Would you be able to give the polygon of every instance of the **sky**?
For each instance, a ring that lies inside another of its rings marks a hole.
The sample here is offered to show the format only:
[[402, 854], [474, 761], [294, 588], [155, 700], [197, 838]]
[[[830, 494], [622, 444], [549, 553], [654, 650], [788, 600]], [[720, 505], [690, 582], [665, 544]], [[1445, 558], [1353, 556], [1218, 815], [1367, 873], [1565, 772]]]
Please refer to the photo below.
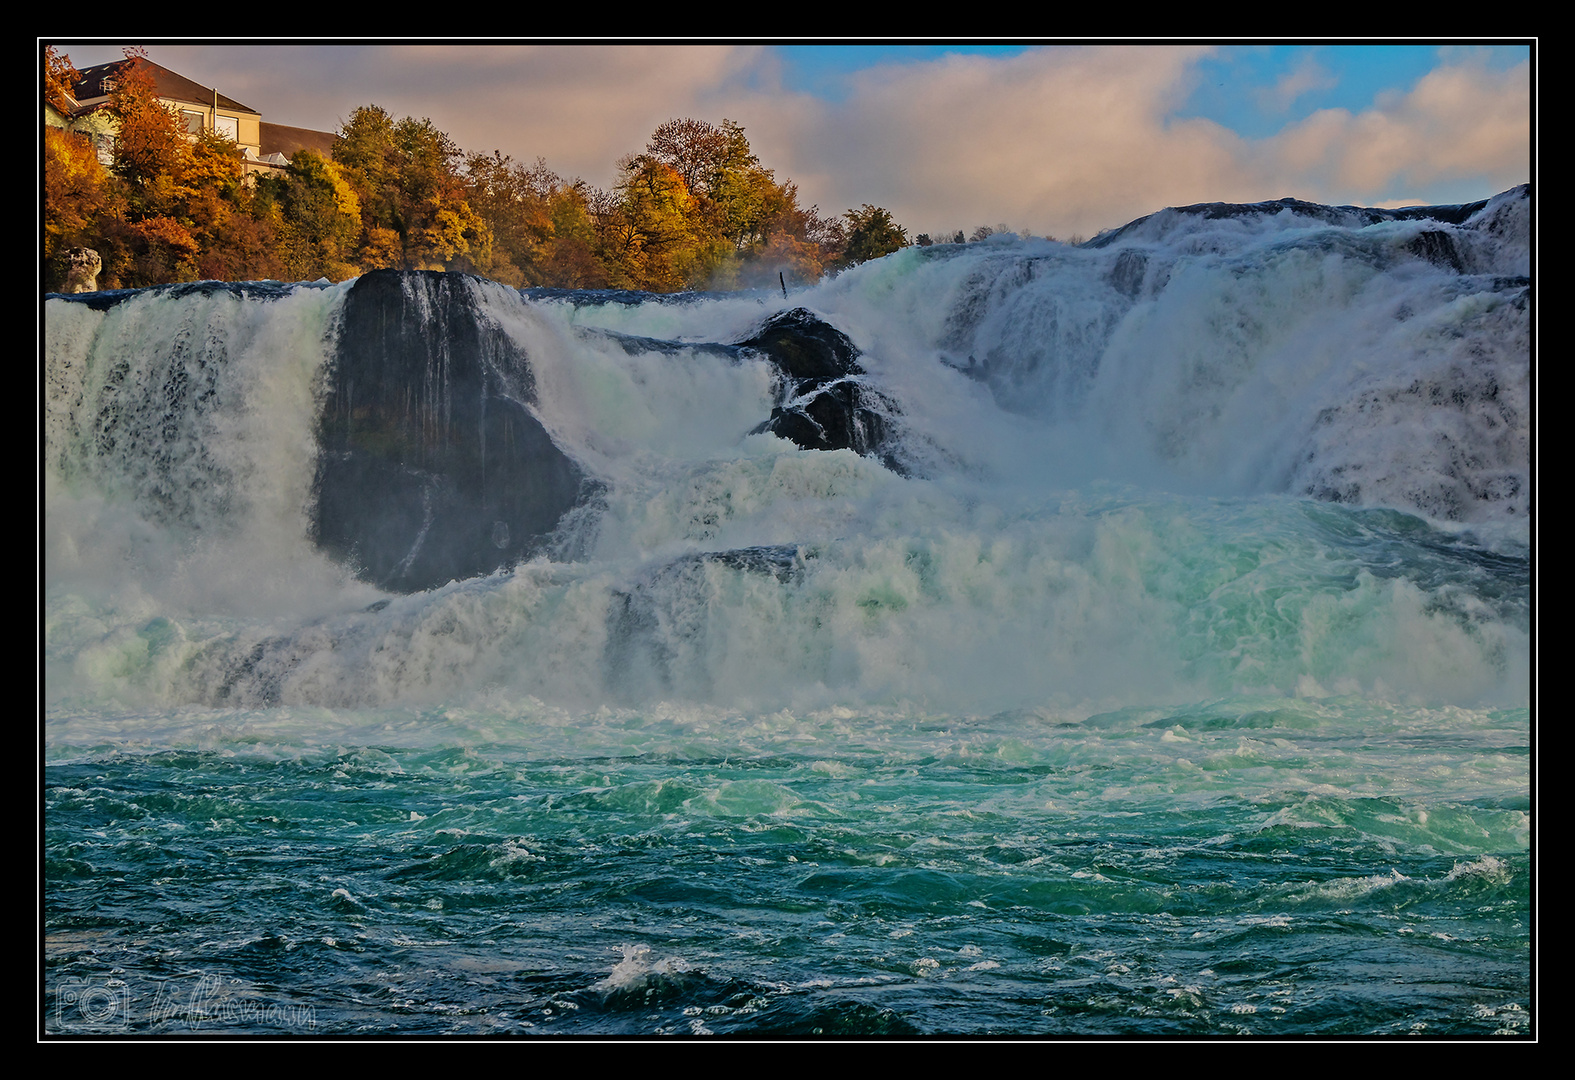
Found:
[[657, 125], [676, 117], [741, 123], [760, 161], [828, 217], [867, 203], [885, 207], [913, 234], [944, 235], [982, 225], [1059, 238], [1087, 237], [1167, 206], [1213, 201], [1251, 202], [1289, 196], [1322, 203], [1388, 207], [1473, 201], [1531, 180], [1533, 87], [1530, 44], [1051, 44], [537, 44], [421, 42], [359, 44], [119, 42], [78, 44], [54, 42], [80, 68], [121, 58], [124, 45], [144, 45], [152, 60], [259, 111], [267, 122], [333, 131], [360, 105], [377, 104], [397, 117], [429, 118], [466, 152], [501, 152], [526, 165], [541, 157], [558, 174], [610, 188], [619, 158], [642, 149]]

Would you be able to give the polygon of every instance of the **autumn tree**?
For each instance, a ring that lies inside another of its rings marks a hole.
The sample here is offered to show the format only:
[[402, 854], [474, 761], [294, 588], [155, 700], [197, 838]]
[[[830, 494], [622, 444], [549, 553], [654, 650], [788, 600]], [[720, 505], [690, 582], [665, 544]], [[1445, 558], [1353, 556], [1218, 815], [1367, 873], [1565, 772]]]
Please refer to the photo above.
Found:
[[407, 267], [473, 271], [490, 260], [491, 233], [465, 200], [465, 186], [457, 167], [463, 155], [457, 146], [428, 119], [417, 120], [407, 117], [395, 125], [394, 134], [398, 169], [399, 213]]
[[96, 236], [97, 218], [104, 212], [109, 195], [109, 177], [100, 163], [90, 141], [75, 133], [46, 126], [43, 145], [43, 257], [46, 285], [56, 288], [63, 280], [64, 267], [59, 264], [60, 253], [69, 247], [82, 244], [91, 246]]
[[[111, 178], [100, 162], [90, 138], [76, 132], [45, 125], [42, 144], [43, 276], [46, 291], [63, 286], [66, 269], [61, 257], [65, 249], [80, 245], [94, 247], [98, 242], [98, 221], [108, 210], [113, 197]], [[42, 103], [69, 118], [73, 103], [71, 92], [79, 76], [69, 58], [47, 45], [44, 53]]]
[[[540, 285], [571, 288], [600, 288], [609, 285], [608, 271], [597, 254], [599, 233], [592, 209], [593, 191], [581, 180], [568, 181], [551, 170], [542, 158], [529, 168], [496, 151], [491, 155], [472, 154], [466, 159], [467, 201], [492, 234], [491, 262], [477, 267], [482, 273], [516, 287]], [[616, 199], [602, 198], [605, 207], [616, 208]], [[615, 224], [610, 210], [607, 222], [609, 229]]]
[[279, 277], [285, 270], [276, 255], [277, 238], [244, 175], [244, 153], [230, 138], [210, 129], [189, 137], [190, 143], [184, 169], [175, 179], [170, 213], [192, 234], [199, 248], [191, 274], [204, 279], [239, 280]]
[[184, 171], [190, 151], [190, 145], [175, 116], [157, 97], [153, 76], [143, 57], [128, 49], [128, 57], [115, 74], [107, 108], [117, 124], [112, 171], [128, 186], [132, 201], [138, 208], [156, 213], [170, 194], [171, 180]]
[[657, 128], [648, 143], [646, 153], [677, 171], [689, 192], [702, 197], [710, 196], [719, 176], [728, 169], [758, 164], [743, 137], [743, 129], [727, 120], [720, 128], [705, 121], [683, 118], [668, 121]]
[[605, 288], [611, 286], [605, 263], [596, 255], [597, 235], [597, 219], [592, 206], [603, 194], [581, 180], [565, 181], [538, 162], [537, 168], [531, 170], [533, 185], [546, 201], [552, 225], [552, 237], [541, 272], [539, 284], [563, 288]]
[[677, 169], [649, 154], [628, 156], [619, 163], [620, 177], [612, 197], [597, 198], [591, 203], [597, 226], [598, 253], [606, 266], [610, 283], [615, 287], [655, 291], [676, 291], [693, 285], [695, 264], [702, 257], [703, 237], [693, 229], [698, 220], [695, 198]]
[[43, 102], [63, 115], [70, 115], [74, 102], [72, 90], [80, 76], [68, 57], [57, 52], [53, 45], [46, 45], [45, 50], [43, 72]]
[[[674, 119], [655, 129], [644, 151], [621, 160], [618, 183], [609, 192], [554, 174], [542, 160], [527, 168], [500, 153], [466, 155], [428, 119], [396, 119], [376, 104], [359, 107], [341, 127], [331, 157], [302, 150], [281, 174], [247, 179], [237, 146], [212, 132], [186, 133], [158, 98], [146, 54], [130, 49], [111, 88], [109, 112], [120, 128], [112, 168], [106, 173], [84, 139], [58, 131], [45, 136], [45, 264], [67, 244], [89, 243], [104, 257], [100, 282], [113, 288], [206, 277], [342, 278], [380, 267], [456, 270], [484, 274], [515, 286], [614, 287], [659, 291], [775, 284], [780, 273], [806, 283], [833, 269], [893, 251], [908, 239], [886, 211], [869, 206], [829, 221], [798, 202], [798, 188], [761, 164], [740, 123]], [[70, 62], [45, 50], [45, 102], [69, 108]]]
[[499, 151], [491, 155], [473, 154], [465, 159], [466, 202], [489, 229], [492, 239], [492, 260], [483, 270], [494, 279], [518, 288], [537, 276], [552, 234], [552, 224], [546, 201], [538, 195], [530, 181], [528, 172]]
[[113, 288], [195, 278], [200, 242], [180, 217], [184, 191], [180, 182], [191, 164], [191, 147], [172, 113], [158, 99], [152, 73], [142, 50], [128, 49], [113, 78], [107, 108], [117, 127], [110, 184], [94, 242], [104, 264], [99, 283]]
[[725, 288], [777, 279], [778, 270], [791, 270], [798, 280], [817, 280], [823, 269], [827, 231], [815, 208], [800, 208], [796, 184], [777, 181], [773, 171], [762, 166], [739, 123], [725, 118], [720, 125], [685, 117], [668, 121], [654, 131], [644, 153], [621, 161], [616, 205], [600, 215], [602, 251], [614, 276], [641, 288]]

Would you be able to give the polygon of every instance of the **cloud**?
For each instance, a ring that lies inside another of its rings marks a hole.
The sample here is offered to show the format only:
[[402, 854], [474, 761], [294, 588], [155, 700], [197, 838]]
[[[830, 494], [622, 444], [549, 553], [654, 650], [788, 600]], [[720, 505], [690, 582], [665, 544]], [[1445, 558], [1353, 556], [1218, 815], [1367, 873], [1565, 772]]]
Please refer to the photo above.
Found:
[[758, 125], [764, 137], [784, 144], [785, 168], [825, 208], [875, 203], [889, 207], [910, 228], [923, 231], [1004, 222], [1016, 228], [1084, 234], [1173, 202], [1226, 197], [1239, 186], [1232, 175], [1237, 136], [1206, 120], [1168, 120], [1190, 90], [1193, 63], [1205, 51], [1186, 48], [1054, 48], [1001, 59], [955, 54], [933, 62], [883, 66], [858, 74], [844, 99], [835, 104], [810, 99], [786, 103]]
[[[746, 86], [764, 50], [758, 47], [635, 45], [583, 49], [570, 46], [429, 47], [400, 51], [400, 57], [425, 76], [415, 83], [421, 101], [444, 102], [448, 114], [446, 130], [465, 148], [487, 151], [496, 148], [527, 156], [544, 155], [556, 171], [609, 184], [616, 159], [642, 147], [658, 124], [677, 116], [711, 112], [716, 88]], [[444, 86], [463, 87], [458, 93], [445, 93]]]
[[[766, 162], [799, 181], [805, 194], [833, 212], [865, 202], [887, 206], [909, 230], [933, 232], [1000, 222], [1039, 233], [1088, 235], [1166, 206], [1205, 201], [1257, 201], [1291, 195], [1321, 202], [1377, 204], [1419, 192], [1430, 201], [1453, 201], [1462, 187], [1480, 199], [1530, 178], [1530, 62], [1497, 72], [1476, 54], [1444, 54], [1438, 66], [1409, 90], [1390, 92], [1365, 111], [1322, 110], [1265, 138], [1249, 139], [1207, 119], [1178, 119], [1206, 50], [1163, 47], [1078, 47], [1034, 50], [1008, 59], [952, 55], [938, 61], [881, 66], [856, 75], [844, 100], [834, 103], [806, 97], [753, 100], [751, 136]], [[1284, 95], [1298, 94], [1325, 76], [1304, 64], [1280, 83]]]
[[1477, 57], [1469, 55], [1459, 60], [1448, 60], [1421, 79], [1409, 93], [1384, 95], [1371, 109], [1355, 114], [1340, 109], [1322, 110], [1266, 141], [1265, 149], [1276, 171], [1319, 187], [1329, 201], [1355, 201], [1385, 198], [1398, 189], [1480, 179], [1483, 197], [1530, 179], [1530, 60], [1497, 72]]
[[1317, 62], [1316, 58], [1309, 53], [1301, 57], [1295, 68], [1283, 75], [1273, 87], [1260, 90], [1256, 96], [1261, 107], [1273, 112], [1285, 112], [1305, 93], [1334, 88], [1338, 82], [1337, 77]]

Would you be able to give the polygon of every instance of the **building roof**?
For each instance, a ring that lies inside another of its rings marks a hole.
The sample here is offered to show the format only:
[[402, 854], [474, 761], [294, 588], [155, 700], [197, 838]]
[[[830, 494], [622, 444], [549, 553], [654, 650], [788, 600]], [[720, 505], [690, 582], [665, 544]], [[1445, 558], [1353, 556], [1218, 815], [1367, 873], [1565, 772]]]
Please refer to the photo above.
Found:
[[302, 149], [313, 150], [325, 157], [330, 157], [338, 137], [333, 133], [260, 121], [260, 153], [264, 157], [277, 152], [289, 158]]
[[[78, 102], [87, 103], [108, 96], [113, 78], [129, 65], [135, 64], [152, 74], [156, 95], [162, 98], [209, 106], [214, 104], [215, 89], [203, 86], [146, 58], [130, 58], [83, 69], [72, 93]], [[218, 97], [219, 107], [226, 110], [249, 113], [260, 116], [259, 112], [220, 93]]]

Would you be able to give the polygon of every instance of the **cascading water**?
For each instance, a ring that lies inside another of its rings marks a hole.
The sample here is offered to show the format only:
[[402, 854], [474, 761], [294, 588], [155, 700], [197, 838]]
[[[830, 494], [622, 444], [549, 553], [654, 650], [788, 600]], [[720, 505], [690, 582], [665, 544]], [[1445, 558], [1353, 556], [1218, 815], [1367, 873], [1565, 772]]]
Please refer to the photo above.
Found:
[[1473, 207], [1370, 212], [1293, 203], [1164, 211], [1081, 247], [1012, 239], [907, 250], [791, 296], [523, 293], [459, 275], [378, 273], [334, 287], [205, 284], [47, 300], [44, 380], [45, 1030], [569, 1031], [1247, 1033], [1528, 1031], [1531, 447], [1529, 194], [1522, 188]]

